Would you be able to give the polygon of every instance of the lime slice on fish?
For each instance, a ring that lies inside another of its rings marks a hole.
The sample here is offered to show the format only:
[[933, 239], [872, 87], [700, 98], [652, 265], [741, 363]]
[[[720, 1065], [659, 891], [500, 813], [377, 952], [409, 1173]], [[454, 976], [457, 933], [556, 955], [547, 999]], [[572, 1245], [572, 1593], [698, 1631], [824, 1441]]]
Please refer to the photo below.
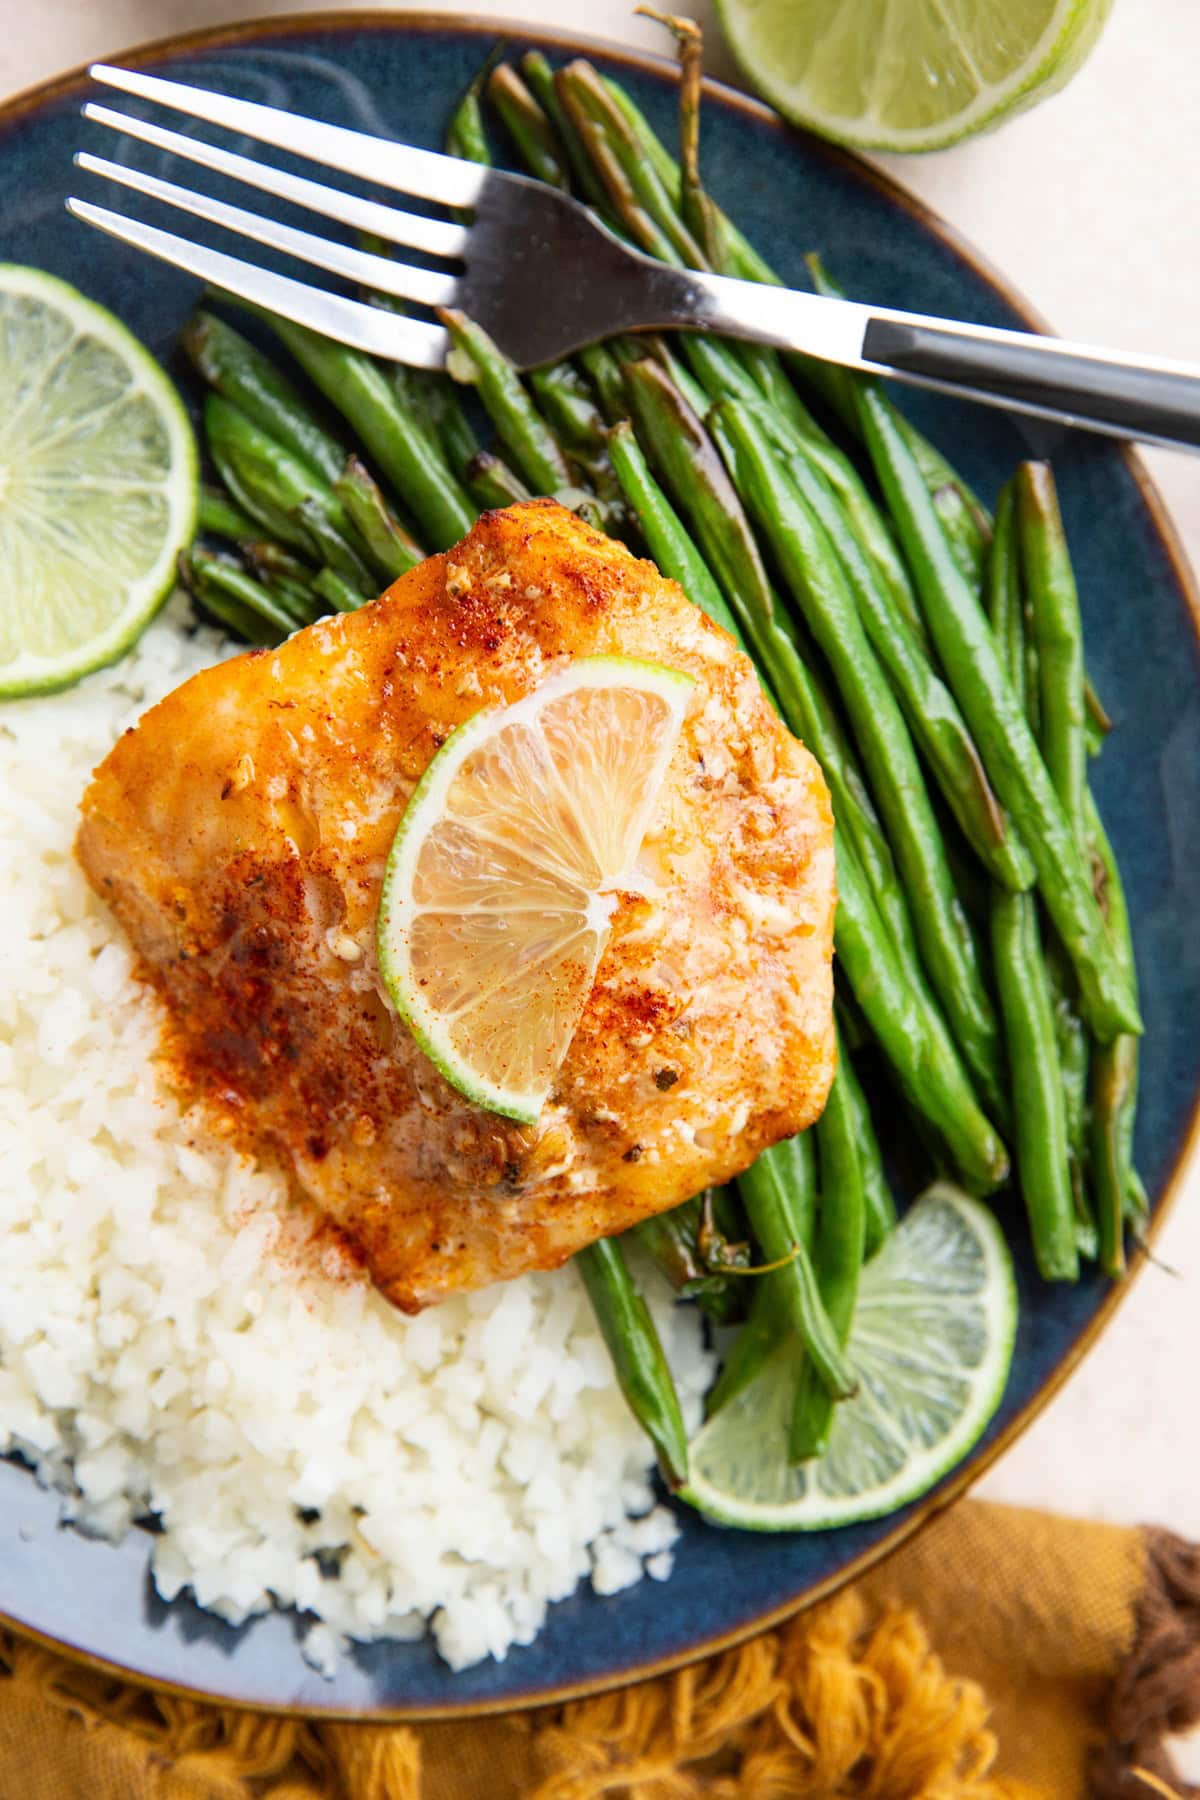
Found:
[[408, 803], [388, 859], [376, 932], [379, 960], [387, 991], [424, 1051], [453, 1086], [478, 1105], [525, 1123], [536, 1118], [552, 1087], [592, 986], [618, 891], [635, 883], [634, 866], [677, 741], [693, 681], [677, 671], [620, 656], [578, 659], [515, 704], [482, 712], [456, 730], [434, 757]]
[[178, 394], [158, 364], [117, 319], [64, 282], [36, 269], [0, 264], [0, 697], [59, 690], [121, 655], [140, 634], [174, 584], [176, 556], [193, 535], [197, 498], [197, 459], [193, 433]]
[[862, 148], [904, 152], [943, 148], [992, 125], [1057, 90], [1075, 73], [1094, 45], [1110, 11], [1112, 0], [717, 0], [728, 44], [752, 85], [788, 118], [826, 137]]
[[1018, 1304], [1011, 1259], [1001, 1230], [990, 1210], [949, 1184], [939, 1182], [917, 1201], [863, 1272], [849, 1344], [849, 1356], [859, 1377], [858, 1393], [836, 1407], [828, 1449], [822, 1457], [796, 1466], [787, 1463], [786, 1440], [795, 1373], [795, 1350], [785, 1343], [754, 1379], [701, 1427], [690, 1448], [690, 1479], [681, 1496], [718, 1522], [760, 1531], [817, 1530], [860, 1522], [894, 1511], [927, 1491], [971, 1450], [999, 1404], [1012, 1360]]

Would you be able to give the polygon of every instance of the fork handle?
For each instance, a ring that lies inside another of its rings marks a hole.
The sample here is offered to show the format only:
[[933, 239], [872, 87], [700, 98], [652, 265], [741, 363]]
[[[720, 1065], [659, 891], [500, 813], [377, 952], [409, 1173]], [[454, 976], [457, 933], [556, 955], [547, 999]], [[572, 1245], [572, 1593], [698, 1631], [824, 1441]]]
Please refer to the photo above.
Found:
[[1119, 437], [1200, 450], [1200, 366], [1120, 354], [1034, 334], [955, 322], [707, 274], [685, 276], [696, 325], [808, 353], [834, 362], [979, 400], [985, 403]]

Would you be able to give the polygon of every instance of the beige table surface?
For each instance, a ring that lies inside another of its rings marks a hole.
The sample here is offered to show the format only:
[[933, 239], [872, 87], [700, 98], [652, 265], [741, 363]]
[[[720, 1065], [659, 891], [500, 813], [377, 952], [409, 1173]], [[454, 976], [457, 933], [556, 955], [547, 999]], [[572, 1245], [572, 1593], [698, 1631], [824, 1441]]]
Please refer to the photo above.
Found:
[[[1131, 349], [1200, 359], [1200, 155], [1200, 0], [1116, 0], [1113, 20], [1092, 60], [1066, 93], [994, 134], [938, 156], [887, 161], [893, 173], [941, 211], [1011, 276], [1060, 332]], [[1200, 1436], [1196, 1392], [1200, 1359], [1200, 1168], [1194, 1167], [1159, 1243], [1163, 1268], [1148, 1268], [1103, 1340], [1031, 1430], [980, 1483], [982, 1495], [1117, 1520], [1153, 1520], [1200, 1538]], [[80, 62], [153, 38], [249, 15], [270, 16], [307, 9], [297, 3], [209, 0], [0, 0], [0, 91], [8, 93]], [[524, 18], [660, 50], [662, 33], [616, 0], [513, 0], [510, 8], [475, 3], [446, 9]], [[1159, 452], [1148, 457], [1195, 566], [1200, 567], [1200, 459]], [[692, 8], [710, 29], [712, 73], [732, 76], [706, 1]]]

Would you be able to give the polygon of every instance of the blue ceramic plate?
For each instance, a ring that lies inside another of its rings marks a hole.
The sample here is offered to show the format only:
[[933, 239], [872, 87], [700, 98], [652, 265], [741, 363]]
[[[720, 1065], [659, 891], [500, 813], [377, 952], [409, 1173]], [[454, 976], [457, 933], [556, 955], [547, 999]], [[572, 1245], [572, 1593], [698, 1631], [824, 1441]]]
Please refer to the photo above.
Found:
[[[329, 1684], [302, 1663], [295, 1618], [278, 1614], [235, 1631], [184, 1600], [163, 1605], [147, 1576], [148, 1537], [137, 1529], [116, 1549], [57, 1527], [57, 1505], [19, 1465], [0, 1461], [0, 1608], [11, 1622], [75, 1653], [160, 1684], [253, 1705], [363, 1716], [434, 1715], [509, 1708], [617, 1684], [727, 1644], [826, 1592], [890, 1548], [962, 1489], [1033, 1417], [1110, 1317], [1120, 1294], [1091, 1273], [1072, 1290], [1045, 1288], [1033, 1276], [1019, 1219], [1012, 1220], [1022, 1307], [1014, 1364], [1002, 1407], [974, 1456], [917, 1506], [880, 1522], [815, 1536], [765, 1537], [714, 1529], [685, 1510], [673, 1578], [603, 1600], [582, 1592], [554, 1609], [534, 1646], [452, 1676], [426, 1644], [376, 1644], [346, 1656]], [[1193, 1127], [1200, 1068], [1200, 687], [1195, 594], [1154, 495], [1134, 460], [1105, 442], [1064, 435], [1035, 445], [1053, 452], [1082, 589], [1091, 671], [1119, 727], [1094, 776], [1130, 889], [1147, 1030], [1137, 1156], [1160, 1217]], [[804, 284], [803, 252], [819, 246], [844, 284], [870, 300], [999, 325], [1030, 323], [1022, 303], [911, 199], [854, 160], [781, 126], [763, 107], [715, 86], [706, 105], [704, 156], [709, 187], [787, 279]], [[478, 69], [495, 36], [495, 26], [426, 16], [341, 15], [212, 32], [119, 59], [416, 143], [437, 147], [449, 109]], [[109, 137], [77, 117], [88, 83], [76, 74], [15, 101], [0, 113], [0, 202], [4, 259], [36, 264], [67, 278], [113, 309], [170, 365], [175, 336], [194, 296], [189, 281], [69, 220], [63, 209], [76, 147], [114, 154]], [[914, 395], [911, 411], [988, 499], [1030, 444], [998, 413]], [[673, 133], [674, 85], [671, 67], [559, 42], [550, 51], [589, 51], [622, 75], [663, 134]], [[542, 40], [515, 29], [506, 35], [514, 48]]]

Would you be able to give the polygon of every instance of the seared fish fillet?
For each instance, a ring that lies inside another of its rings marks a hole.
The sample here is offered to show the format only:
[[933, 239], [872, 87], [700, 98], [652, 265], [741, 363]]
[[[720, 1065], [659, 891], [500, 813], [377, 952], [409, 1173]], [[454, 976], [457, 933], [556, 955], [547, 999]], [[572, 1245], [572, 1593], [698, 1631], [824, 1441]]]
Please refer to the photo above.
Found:
[[[245, 1146], [280, 1160], [358, 1253], [381, 1291], [406, 1312], [530, 1269], [557, 1267], [579, 1248], [740, 1172], [766, 1146], [813, 1123], [824, 1105], [834, 1066], [831, 969], [834, 868], [830, 804], [820, 769], [769, 708], [749, 660], [669, 580], [549, 500], [484, 515], [461, 545], [405, 574], [376, 604], [311, 626], [274, 651], [254, 651], [198, 674], [148, 712], [104, 760], [83, 800], [78, 856], [131, 938], [167, 1007], [174, 1078], [217, 1110]], [[409, 795], [447, 732], [485, 705], [515, 701], [568, 659], [601, 654], [641, 657], [691, 673], [697, 684], [642, 855], [655, 896], [622, 895], [591, 994], [551, 1100], [534, 1126], [519, 1126], [475, 1107], [445, 1083], [389, 1006], [374, 957], [375, 918], [386, 856]]]

